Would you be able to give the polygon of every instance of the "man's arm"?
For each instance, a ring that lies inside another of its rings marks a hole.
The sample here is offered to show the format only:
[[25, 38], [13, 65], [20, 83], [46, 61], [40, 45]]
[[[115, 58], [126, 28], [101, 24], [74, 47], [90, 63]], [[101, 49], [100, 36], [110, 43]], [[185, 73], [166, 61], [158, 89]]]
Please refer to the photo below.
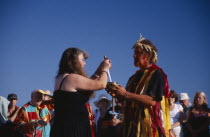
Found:
[[141, 95], [133, 93], [127, 92], [125, 88], [120, 85], [114, 85], [114, 89], [113, 87], [111, 88], [106, 88], [107, 91], [111, 93], [110, 94], [113, 96], [116, 96], [120, 100], [124, 99], [137, 102], [143, 105], [148, 106], [154, 106], [156, 103], [155, 99], [154, 101], [153, 98], [147, 95]]
[[133, 93], [131, 93], [126, 91], [124, 95], [125, 99], [132, 101], [138, 102], [143, 105], [148, 106], [154, 106], [156, 103], [157, 102], [153, 100], [153, 98], [147, 95], [140, 95]]

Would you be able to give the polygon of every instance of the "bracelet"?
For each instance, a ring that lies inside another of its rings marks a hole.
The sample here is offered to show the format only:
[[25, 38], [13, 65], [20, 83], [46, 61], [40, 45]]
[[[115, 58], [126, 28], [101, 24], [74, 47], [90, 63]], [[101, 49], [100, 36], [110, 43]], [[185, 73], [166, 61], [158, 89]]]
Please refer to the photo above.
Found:
[[101, 71], [101, 74], [103, 72], [107, 73], [107, 71]]

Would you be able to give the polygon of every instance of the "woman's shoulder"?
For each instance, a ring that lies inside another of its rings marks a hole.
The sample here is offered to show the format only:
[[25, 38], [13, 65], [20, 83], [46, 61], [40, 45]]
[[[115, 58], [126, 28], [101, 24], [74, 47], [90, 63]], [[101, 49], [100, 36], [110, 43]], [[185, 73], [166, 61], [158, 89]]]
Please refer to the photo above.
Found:
[[[59, 90], [68, 91], [75, 92], [75, 90], [72, 90], [71, 84], [72, 85], [73, 85], [75, 80], [75, 75], [78, 75], [76, 74], [71, 73], [73, 74], [71, 74], [65, 73], [59, 76], [55, 79], [54, 90], [55, 91]], [[64, 89], [61, 87], [65, 87]]]

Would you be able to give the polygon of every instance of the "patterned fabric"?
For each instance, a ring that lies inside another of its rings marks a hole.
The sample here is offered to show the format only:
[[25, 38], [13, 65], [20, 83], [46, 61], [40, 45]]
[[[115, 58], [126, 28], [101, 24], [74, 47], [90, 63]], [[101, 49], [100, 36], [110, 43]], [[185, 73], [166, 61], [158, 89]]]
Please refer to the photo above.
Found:
[[[52, 101], [45, 101], [44, 103], [37, 107], [34, 106], [29, 102], [23, 106], [19, 113], [17, 120], [17, 123], [19, 123], [19, 125], [23, 132], [26, 137], [31, 137], [35, 135], [37, 137], [49, 137], [50, 131], [50, 127], [49, 120], [51, 119], [50, 110], [53, 110], [54, 108], [54, 104], [53, 106]], [[37, 120], [42, 120], [46, 122], [48, 124], [45, 126], [41, 126], [43, 125], [38, 124], [38, 126], [34, 128], [34, 127], [29, 123], [39, 121]]]
[[127, 91], [133, 93], [138, 94], [142, 94], [147, 95], [153, 98], [156, 102], [157, 103], [153, 106], [147, 107], [142, 105], [137, 102], [126, 100], [125, 105], [124, 113], [123, 132], [123, 137], [162, 137], [169, 136], [169, 129], [171, 129], [170, 120], [170, 112], [169, 108], [168, 97], [170, 96], [170, 92], [167, 80], [167, 76], [165, 74], [162, 70], [162, 69], [155, 65], [154, 65], [149, 68], [145, 70], [140, 70], [135, 73], [129, 80], [126, 87]]
[[92, 106], [88, 103], [85, 104], [85, 105], [88, 111], [88, 115], [89, 113], [88, 117], [90, 122], [91, 131], [92, 133], [92, 137], [96, 137], [96, 125], [94, 121], [95, 116], [94, 115], [94, 111], [93, 113]]

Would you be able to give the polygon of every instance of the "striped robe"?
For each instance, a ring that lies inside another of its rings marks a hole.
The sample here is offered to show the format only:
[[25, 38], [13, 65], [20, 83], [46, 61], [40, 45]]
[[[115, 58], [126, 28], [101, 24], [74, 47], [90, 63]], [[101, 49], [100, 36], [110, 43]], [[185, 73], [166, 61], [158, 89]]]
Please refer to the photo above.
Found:
[[[33, 137], [34, 135], [37, 137], [49, 137], [50, 133], [50, 126], [49, 122], [51, 118], [50, 111], [54, 109], [54, 105], [52, 101], [46, 101], [41, 104], [41, 105], [37, 107], [33, 106], [31, 102], [29, 102], [23, 106], [21, 110], [20, 110], [17, 118], [17, 122], [19, 125], [19, 127], [23, 133], [26, 137]], [[34, 127], [29, 123], [34, 122], [38, 120], [44, 120], [47, 124], [46, 126], [42, 126], [38, 124], [34, 131]]]

